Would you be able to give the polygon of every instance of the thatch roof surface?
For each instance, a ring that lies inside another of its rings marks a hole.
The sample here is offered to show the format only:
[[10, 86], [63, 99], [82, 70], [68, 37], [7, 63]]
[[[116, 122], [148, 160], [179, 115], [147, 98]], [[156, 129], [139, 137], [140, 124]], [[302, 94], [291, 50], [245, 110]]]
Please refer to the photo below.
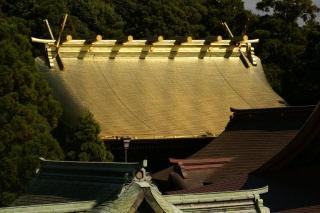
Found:
[[127, 135], [133, 137], [144, 137], [163, 136], [167, 137], [201, 135], [209, 133], [218, 134], [222, 132], [229, 119], [229, 107], [242, 108], [257, 108], [282, 106], [280, 97], [271, 89], [266, 79], [260, 61], [256, 67], [245, 68], [239, 57], [210, 57], [202, 59], [190, 57], [183, 57], [172, 60], [165, 58], [149, 58], [142, 60], [136, 57], [130, 57], [111, 59], [92, 58], [82, 60], [75, 58], [62, 58], [65, 67], [65, 71], [53, 71], [47, 72], [49, 81], [53, 86], [57, 95], [65, 104], [65, 115], [73, 115], [86, 107], [92, 112], [102, 128], [102, 137]]
[[[270, 87], [265, 77], [259, 58], [254, 55], [254, 48], [250, 45], [259, 41], [257, 39], [240, 41], [237, 45], [231, 44], [229, 40], [216, 39], [209, 42], [205, 40], [186, 40], [181, 43], [176, 40], [159, 40], [152, 43], [145, 40], [132, 40], [132, 38], [120, 43], [115, 40], [68, 40], [57, 47], [53, 41], [32, 38], [34, 42], [44, 43], [48, 54], [49, 65], [53, 68], [47, 74], [49, 81], [54, 88], [57, 95], [65, 105], [65, 120], [69, 122], [78, 116], [82, 110], [87, 109], [92, 112], [102, 127], [102, 137], [127, 136], [139, 138], [161, 138], [188, 137], [220, 134], [224, 129], [229, 119], [230, 107], [242, 109], [273, 107], [283, 106], [283, 101]], [[48, 70], [46, 66], [42, 66], [43, 70]], [[59, 67], [55, 59], [59, 62]]]

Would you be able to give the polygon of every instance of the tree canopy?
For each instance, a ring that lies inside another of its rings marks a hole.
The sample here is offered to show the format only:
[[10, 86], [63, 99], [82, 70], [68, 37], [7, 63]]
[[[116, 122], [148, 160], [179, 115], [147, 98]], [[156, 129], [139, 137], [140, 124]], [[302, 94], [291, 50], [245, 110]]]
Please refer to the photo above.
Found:
[[[256, 25], [252, 35], [260, 38], [261, 40], [256, 53], [261, 57], [269, 81], [273, 87], [288, 103], [297, 105], [310, 104], [316, 104], [320, 99], [320, 75], [317, 74], [317, 67], [320, 63], [319, 50], [319, 37], [315, 37], [320, 33], [320, 24], [314, 21], [316, 13], [319, 9], [313, 4], [311, 0], [296, 0], [292, 1], [286, 0], [263, 0], [257, 4], [257, 8], [261, 10], [268, 11], [272, 10], [273, 14], [260, 17]], [[305, 25], [299, 26], [297, 21], [299, 17], [305, 21]]]
[[52, 129], [56, 127], [62, 111], [59, 103], [52, 98], [51, 91], [46, 82], [35, 69], [33, 57], [31, 53], [31, 46], [26, 35], [30, 35], [29, 29], [25, 27], [25, 21], [18, 18], [0, 18], [0, 45], [1, 43], [0, 55], [0, 127], [0, 204], [4, 205], [9, 203], [15, 198], [17, 194], [23, 191], [34, 174], [35, 169], [39, 166], [39, 158], [40, 156], [52, 159], [63, 159], [63, 152], [58, 143], [50, 133]]
[[[56, 128], [63, 110], [61, 106], [54, 98], [51, 90], [40, 72], [36, 69], [32, 52], [36, 52], [30, 41], [30, 37], [36, 27], [42, 25], [42, 21], [36, 19], [34, 15], [43, 14], [45, 17], [46, 6], [39, 1], [39, 5], [34, 5], [34, 1], [17, 1], [14, 4], [8, 1], [0, 1], [0, 26], [0, 128], [0, 206], [7, 205], [11, 203], [15, 198], [25, 190], [39, 165], [39, 157], [55, 160], [64, 159], [64, 152], [59, 143], [52, 135], [52, 130]], [[107, 160], [106, 155], [106, 151], [102, 149], [102, 158], [87, 158], [82, 160]], [[50, 18], [57, 17], [57, 24], [60, 20], [60, 11], [52, 12]], [[89, 147], [83, 151], [82, 155], [93, 152]], [[74, 148], [80, 147], [80, 143], [74, 145]]]
[[273, 11], [273, 17], [277, 17], [289, 23], [296, 22], [298, 18], [301, 18], [305, 22], [314, 20], [316, 16], [316, 13], [319, 12], [319, 8], [317, 8], [317, 6], [313, 4], [312, 0], [263, 0], [257, 3], [257, 9], [267, 12]]
[[83, 113], [83, 114], [79, 119], [77, 125], [73, 128], [72, 133], [68, 136], [64, 145], [66, 152], [66, 157], [68, 160], [79, 161], [112, 161], [113, 157], [111, 153], [106, 151], [105, 145], [104, 145], [103, 141], [99, 138], [99, 134], [101, 130], [100, 127], [93, 117], [93, 114], [87, 111]]

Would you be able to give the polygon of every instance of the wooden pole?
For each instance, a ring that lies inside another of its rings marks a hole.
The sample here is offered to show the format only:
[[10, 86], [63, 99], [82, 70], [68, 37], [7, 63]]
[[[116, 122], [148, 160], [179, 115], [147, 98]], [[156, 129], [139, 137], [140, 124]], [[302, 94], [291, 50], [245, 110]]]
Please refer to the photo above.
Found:
[[47, 27], [50, 34], [51, 39], [54, 40], [55, 40], [55, 39], [52, 32], [51, 28], [49, 24], [48, 19], [45, 19], [44, 21]]
[[43, 44], [54, 43], [55, 41], [56, 40], [45, 39], [41, 39], [33, 37], [31, 37], [31, 41], [37, 43], [45, 43]]
[[61, 38], [63, 31], [64, 30], [68, 15], [69, 14], [65, 14], [63, 23], [62, 24], [61, 30], [60, 30], [57, 43], [56, 45], [58, 49], [59, 46], [61, 41]]
[[234, 36], [231, 31], [226, 22], [222, 22], [223, 25], [231, 38], [235, 37]]

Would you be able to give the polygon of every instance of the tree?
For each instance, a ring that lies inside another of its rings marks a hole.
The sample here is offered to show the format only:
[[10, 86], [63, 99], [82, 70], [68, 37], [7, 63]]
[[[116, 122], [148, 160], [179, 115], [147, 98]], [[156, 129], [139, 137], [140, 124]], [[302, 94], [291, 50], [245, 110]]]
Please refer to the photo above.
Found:
[[[319, 9], [313, 4], [311, 0], [296, 0], [292, 1], [284, 0], [263, 0], [257, 4], [257, 8], [266, 11], [271, 11], [274, 13], [259, 18], [254, 35], [260, 38], [260, 43], [257, 49], [257, 54], [261, 57], [268, 80], [273, 87], [285, 100], [291, 104], [316, 104], [320, 97], [319, 79], [316, 74], [315, 61], [319, 61], [319, 57], [316, 49], [318, 41], [313, 35], [317, 35], [319, 31], [319, 24], [313, 21], [315, 14]], [[302, 27], [297, 24], [297, 18], [301, 18], [307, 23]]]
[[214, 35], [222, 35], [225, 37], [229, 36], [225, 31], [224, 27], [221, 24], [221, 22], [227, 22], [232, 31], [236, 36], [241, 34], [245, 24], [247, 21], [238, 17], [242, 17], [244, 13], [250, 13], [244, 10], [244, 4], [242, 0], [208, 0], [205, 4], [208, 9], [208, 15], [203, 19], [205, 20], [201, 24], [205, 24], [207, 30], [211, 30], [209, 34]]
[[0, 127], [0, 205], [7, 205], [15, 199], [19, 194], [24, 192], [31, 179], [35, 174], [35, 169], [39, 167], [39, 157], [43, 157], [51, 159], [63, 159], [63, 153], [58, 142], [54, 139], [50, 133], [52, 129], [56, 127], [58, 119], [61, 115], [62, 111], [58, 102], [53, 99], [51, 92], [46, 82], [37, 71], [34, 65], [34, 60], [31, 53], [31, 46], [26, 35], [30, 34], [29, 29], [25, 27], [25, 21], [18, 18], [0, 18], [0, 43], [1, 47], [0, 52]]
[[107, 151], [103, 141], [99, 138], [100, 128], [99, 124], [94, 120], [92, 113], [87, 111], [80, 117], [78, 123], [73, 130], [73, 132], [66, 142], [66, 152], [67, 150], [66, 156], [68, 160], [91, 161], [112, 161], [113, 157], [111, 153]]
[[257, 3], [257, 9], [267, 12], [268, 12], [272, 11], [276, 17], [278, 17], [284, 20], [289, 23], [294, 22], [296, 22], [298, 18], [301, 18], [305, 22], [314, 20], [316, 16], [316, 13], [319, 12], [319, 8], [317, 8], [316, 4], [315, 6], [312, 0], [261, 0], [263, 1]]
[[[68, 0], [68, 8], [72, 16], [70, 20], [69, 25], [71, 28], [75, 29], [74, 34], [79, 37], [82, 38], [90, 36], [95, 36], [96, 34], [100, 34], [106, 38], [112, 38], [121, 36], [124, 24], [121, 16], [115, 12], [115, 10], [113, 6], [105, 1], [101, 0], [80, 0], [76, 1]], [[81, 34], [85, 31], [90, 31], [92, 35], [88, 34]], [[87, 30], [81, 30], [79, 34], [78, 30], [83, 28], [87, 28]]]

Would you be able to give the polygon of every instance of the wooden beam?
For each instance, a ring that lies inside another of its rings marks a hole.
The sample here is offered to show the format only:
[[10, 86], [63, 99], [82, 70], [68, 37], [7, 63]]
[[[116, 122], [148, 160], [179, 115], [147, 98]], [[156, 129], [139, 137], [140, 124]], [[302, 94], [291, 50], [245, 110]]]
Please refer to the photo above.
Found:
[[56, 60], [60, 70], [63, 71], [64, 69], [65, 68], [63, 63], [59, 54], [57, 52], [56, 59]]
[[240, 57], [241, 60], [246, 68], [249, 68], [250, 66], [249, 60], [248, 59], [243, 52], [239, 49]]
[[225, 28], [228, 34], [232, 39], [234, 36], [231, 31], [226, 22], [222, 22], [222, 24]]
[[33, 37], [31, 37], [31, 41], [35, 43], [42, 43], [46, 44], [50, 43], [54, 43], [57, 41], [55, 40], [45, 39], [41, 39]]
[[65, 14], [61, 29], [60, 30], [56, 46], [57, 46], [58, 49], [59, 46], [61, 41], [61, 37], [64, 30], [65, 26], [68, 16], [68, 14]]
[[50, 36], [52, 40], [56, 40], [55, 39], [52, 32], [51, 28], [49, 24], [48, 19], [45, 19], [44, 21], [46, 25], [49, 32]]

